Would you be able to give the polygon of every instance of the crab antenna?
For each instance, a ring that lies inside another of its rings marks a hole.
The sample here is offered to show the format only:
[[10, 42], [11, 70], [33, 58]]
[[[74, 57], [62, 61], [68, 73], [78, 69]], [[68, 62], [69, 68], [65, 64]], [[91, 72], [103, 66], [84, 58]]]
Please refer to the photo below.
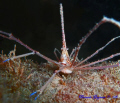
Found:
[[60, 9], [61, 21], [62, 32], [62, 36], [63, 42], [62, 40], [63, 44], [63, 49], [66, 49], [66, 45], [65, 36], [64, 28], [64, 24], [63, 11], [63, 7], [61, 2], [60, 5]]

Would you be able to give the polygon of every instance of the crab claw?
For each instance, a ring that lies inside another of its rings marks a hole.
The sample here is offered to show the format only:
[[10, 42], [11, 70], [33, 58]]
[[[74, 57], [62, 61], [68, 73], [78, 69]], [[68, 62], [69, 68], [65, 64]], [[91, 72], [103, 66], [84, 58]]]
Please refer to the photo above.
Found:
[[37, 91], [36, 91], [32, 93], [31, 92], [30, 97], [33, 95], [37, 93]]
[[[30, 97], [37, 93], [39, 91], [36, 91], [32, 93], [31, 92]], [[35, 98], [34, 100], [36, 100], [39, 96], [41, 93], [39, 93]]]
[[5, 60], [2, 62], [4, 63], [8, 61], [12, 59], [9, 58]]

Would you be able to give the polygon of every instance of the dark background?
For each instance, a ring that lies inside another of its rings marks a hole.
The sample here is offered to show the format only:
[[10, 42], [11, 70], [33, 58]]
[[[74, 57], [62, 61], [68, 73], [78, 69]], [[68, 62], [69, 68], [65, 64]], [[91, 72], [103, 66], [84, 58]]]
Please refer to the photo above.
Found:
[[[12, 32], [14, 36], [18, 38], [26, 44], [48, 57], [52, 59], [57, 60], [56, 59], [53, 52], [54, 48], [58, 48], [60, 50], [62, 46], [62, 38], [61, 27], [59, 9], [59, 1], [57, 0], [0, 0], [0, 30], [7, 32]], [[63, 3], [64, 14], [65, 30], [67, 46], [69, 49], [69, 53], [71, 52], [72, 48], [74, 48], [82, 37], [98, 22], [102, 19], [103, 15], [120, 21], [120, 0], [65, 0], [61, 3]], [[84, 58], [88, 56], [104, 45], [111, 39], [116, 36], [120, 35], [120, 31], [117, 27], [112, 24], [109, 23], [105, 23], [90, 36], [82, 47], [79, 53], [79, 59]], [[5, 54], [8, 54], [10, 50], [13, 50], [15, 43], [17, 46], [17, 50], [16, 55], [18, 55], [29, 52], [29, 51], [22, 46], [15, 42], [0, 37], [0, 51], [3, 50]], [[120, 52], [120, 39], [119, 39], [115, 41], [91, 60], [95, 60], [106, 57], [110, 55], [115, 53]], [[41, 58], [36, 56], [30, 56], [29, 58], [33, 59], [35, 61], [40, 62], [45, 60]], [[119, 57], [112, 59], [115, 60], [120, 59], [120, 55]]]

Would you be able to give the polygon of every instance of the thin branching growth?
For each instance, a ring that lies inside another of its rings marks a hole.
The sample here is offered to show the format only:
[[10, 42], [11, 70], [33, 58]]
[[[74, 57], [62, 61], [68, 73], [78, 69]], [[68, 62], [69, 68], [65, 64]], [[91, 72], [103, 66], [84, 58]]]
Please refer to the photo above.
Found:
[[[70, 55], [68, 53], [68, 49], [66, 45], [65, 34], [64, 28], [64, 24], [63, 7], [61, 2], [60, 4], [60, 12], [61, 18], [62, 36], [62, 44], [61, 53], [56, 49], [54, 51], [55, 56], [56, 56], [58, 61], [53, 60], [49, 58], [37, 51], [31, 48], [15, 37], [10, 33], [5, 33], [7, 32], [0, 31], [0, 36], [1, 36], [10, 40], [16, 41], [17, 42], [22, 45], [26, 48], [31, 51], [30, 53], [26, 53], [18, 56], [15, 56], [6, 60], [3, 61], [3, 63], [4, 63], [10, 60], [14, 60], [14, 59], [23, 57], [31, 55], [35, 55], [35, 54], [50, 62], [51, 62], [59, 67], [59, 70], [55, 70], [55, 71], [51, 77], [40, 89], [36, 91], [29, 95], [31, 96], [37, 93], [39, 94], [35, 97], [35, 100], [42, 94], [45, 89], [51, 82], [57, 73], [58, 74], [60, 72], [67, 74], [73, 73], [71, 72], [74, 70], [83, 70], [98, 69], [102, 69], [109, 68], [118, 67], [120, 66], [120, 62], [116, 62], [118, 63], [113, 65], [97, 66], [92, 66], [98, 63], [103, 62], [110, 59], [120, 55], [120, 53], [113, 54], [107, 57], [100, 60], [96, 61], [86, 64], [83, 63], [87, 61], [91, 58], [96, 55], [105, 48], [111, 43], [117, 39], [119, 39], [120, 37], [120, 36], [115, 37], [113, 38], [107, 43], [103, 46], [97, 50], [92, 54], [83, 60], [78, 62], [75, 61], [78, 61], [78, 54], [80, 49], [90, 35], [101, 25], [107, 22], [111, 23], [115, 25], [119, 28], [120, 28], [120, 22], [112, 18], [109, 18], [105, 16], [103, 16], [103, 19], [99, 22], [83, 37], [78, 44], [78, 46], [73, 49]], [[61, 56], [62, 57], [58, 58], [56, 52], [59, 52], [59, 53]]]

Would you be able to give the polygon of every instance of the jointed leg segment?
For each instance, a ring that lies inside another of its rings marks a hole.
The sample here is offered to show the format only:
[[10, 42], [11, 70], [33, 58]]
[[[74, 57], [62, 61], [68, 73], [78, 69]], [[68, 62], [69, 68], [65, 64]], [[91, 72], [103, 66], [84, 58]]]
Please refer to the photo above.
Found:
[[[97, 50], [96, 49], [96, 53], [95, 51], [92, 55], [89, 56], [85, 59], [76, 65], [74, 66], [77, 67], [83, 63], [91, 58], [97, 54], [107, 46], [115, 40], [119, 38], [120, 38], [120, 36], [118, 36], [112, 39], [105, 45]], [[118, 55], [117, 54], [117, 56], [118, 56]]]
[[61, 56], [61, 54], [58, 49], [55, 48], [54, 51], [54, 53], [58, 61], [60, 61], [60, 60], [57, 55], [56, 50]]
[[[73, 63], [78, 55], [78, 53], [80, 49], [83, 44], [83, 42], [84, 44], [86, 40], [97, 28], [104, 23], [109, 22], [119, 27], [120, 29], [120, 22], [115, 20], [116, 19], [110, 18], [108, 18], [104, 16], [102, 20], [93, 27], [86, 35], [86, 36], [81, 39], [76, 49], [74, 58]], [[83, 61], [86, 62], [84, 61], [88, 60], [88, 58], [90, 59], [92, 57], [98, 53], [94, 53], [96, 54], [89, 56], [91, 57], [85, 58], [87, 59]], [[113, 41], [115, 41], [113, 40], [119, 38], [119, 36], [114, 38], [112, 38], [114, 39], [110, 41], [110, 43]], [[77, 66], [81, 64], [83, 63], [83, 62], [81, 63], [81, 61], [78, 65], [77, 63]], [[108, 44], [109, 45], [109, 41], [105, 46], [105, 48]], [[103, 46], [103, 48], [104, 48], [104, 47]], [[102, 49], [102, 48], [101, 47], [101, 49]], [[97, 52], [97, 51], [96, 50], [96, 52]]]
[[35, 97], [35, 101], [39, 96], [39, 95], [43, 93], [44, 89], [48, 86], [49, 83], [51, 83], [56, 74], [63, 70], [66, 66], [63, 66], [63, 68], [59, 70], [55, 71], [55, 73], [53, 73], [53, 74], [50, 78], [45, 84], [45, 85], [40, 88], [40, 89], [36, 91], [29, 95], [31, 96], [37, 93], [40, 93]]
[[[0, 36], [1, 36], [10, 40], [13, 40], [17, 42], [22, 45], [29, 50], [33, 52], [30, 54], [35, 54], [41, 57], [46, 60], [55, 64], [59, 65], [61, 64], [47, 57], [35, 50], [31, 48], [18, 39], [11, 34], [12, 33], [8, 33], [1, 31], [0, 32]], [[18, 56], [18, 57], [22, 57], [28, 55], [26, 56], [30, 55], [28, 52], [27, 54], [20, 56], [22, 55]], [[9, 58], [7, 61], [10, 60]], [[17, 58], [17, 57], [13, 57], [16, 58]], [[3, 34], [4, 34], [4, 35], [3, 36]], [[8, 36], [5, 36], [6, 35]], [[4, 60], [4, 62], [5, 62], [5, 61]]]

